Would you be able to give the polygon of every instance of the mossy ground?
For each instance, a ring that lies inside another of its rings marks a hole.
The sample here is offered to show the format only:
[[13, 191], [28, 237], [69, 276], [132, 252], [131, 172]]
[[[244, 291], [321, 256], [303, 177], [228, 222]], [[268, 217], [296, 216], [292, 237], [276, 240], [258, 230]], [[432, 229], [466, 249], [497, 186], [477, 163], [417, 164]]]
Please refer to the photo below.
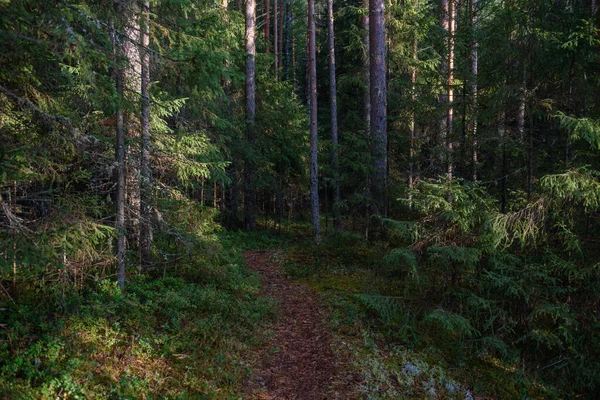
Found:
[[5, 327], [0, 345], [0, 397], [45, 399], [66, 398], [106, 399], [111, 398], [195, 398], [218, 399], [239, 398], [243, 383], [250, 373], [258, 349], [268, 336], [266, 326], [274, 315], [274, 302], [259, 295], [260, 284], [257, 275], [246, 269], [239, 248], [231, 244], [236, 240], [234, 233], [211, 237], [212, 255], [208, 256], [198, 248], [179, 261], [177, 277], [130, 274], [125, 295], [120, 291], [112, 280], [104, 280], [85, 290], [67, 292], [61, 298], [55, 295], [23, 297], [3, 306], [2, 317]]
[[411, 305], [411, 299], [405, 297], [403, 281], [386, 270], [383, 258], [388, 250], [383, 242], [370, 242], [355, 234], [343, 232], [327, 236], [318, 247], [311, 246], [310, 241], [299, 242], [288, 249], [284, 257], [288, 274], [321, 294], [329, 308], [336, 350], [349, 358], [345, 366], [347, 372], [360, 378], [359, 390], [366, 399], [424, 398], [459, 399], [472, 397], [483, 399], [558, 398], [555, 390], [523, 375], [516, 365], [507, 364], [499, 358], [468, 353], [453, 346], [452, 339], [439, 341], [440, 335], [427, 326], [416, 322], [409, 314], [420, 305]]

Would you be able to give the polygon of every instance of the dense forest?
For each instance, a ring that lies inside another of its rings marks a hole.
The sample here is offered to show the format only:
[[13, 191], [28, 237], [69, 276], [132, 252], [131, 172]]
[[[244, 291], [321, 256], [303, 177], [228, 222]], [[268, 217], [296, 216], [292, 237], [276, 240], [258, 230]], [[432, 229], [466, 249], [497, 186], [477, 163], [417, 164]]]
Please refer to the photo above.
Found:
[[[600, 14], [595, 0], [234, 0], [44, 0], [0, 0], [0, 398], [368, 398], [597, 398], [600, 394]], [[310, 306], [319, 317], [301, 329], [319, 340], [308, 346], [331, 364], [329, 381], [304, 385], [313, 391], [286, 393], [256, 377], [275, 353], [289, 351], [277, 339], [297, 318], [285, 309]]]

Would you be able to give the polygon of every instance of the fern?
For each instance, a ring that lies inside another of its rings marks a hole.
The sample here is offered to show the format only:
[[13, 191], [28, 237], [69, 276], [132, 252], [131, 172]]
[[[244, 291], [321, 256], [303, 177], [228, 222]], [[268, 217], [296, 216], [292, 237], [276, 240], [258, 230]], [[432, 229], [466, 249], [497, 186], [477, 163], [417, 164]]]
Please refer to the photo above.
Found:
[[358, 294], [354, 296], [370, 311], [373, 312], [382, 319], [386, 323], [390, 322], [398, 317], [401, 311], [399, 298], [395, 297], [376, 295]]
[[449, 334], [459, 338], [470, 338], [480, 336], [480, 332], [474, 327], [468, 319], [459, 314], [451, 313], [442, 309], [436, 309], [428, 314], [423, 320], [423, 323], [429, 324], [438, 328], [441, 328]]

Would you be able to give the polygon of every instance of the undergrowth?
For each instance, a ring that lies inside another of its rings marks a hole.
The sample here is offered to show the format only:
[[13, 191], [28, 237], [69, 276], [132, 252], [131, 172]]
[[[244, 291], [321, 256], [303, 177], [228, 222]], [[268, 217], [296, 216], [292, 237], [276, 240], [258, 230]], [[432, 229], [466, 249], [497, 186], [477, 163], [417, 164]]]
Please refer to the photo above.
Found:
[[162, 205], [163, 228], [155, 234], [155, 264], [144, 270], [129, 268], [125, 294], [120, 291], [112, 275], [103, 275], [103, 270], [88, 265], [84, 284], [70, 279], [62, 282], [49, 280], [64, 264], [27, 272], [40, 280], [47, 276], [48, 287], [29, 287], [25, 281], [17, 281], [18, 296], [4, 299], [1, 312], [0, 371], [0, 397], [45, 399], [66, 398], [98, 399], [179, 398], [219, 399], [238, 398], [244, 379], [250, 374], [256, 351], [265, 339], [264, 329], [260, 329], [273, 315], [274, 305], [272, 301], [259, 295], [259, 277], [245, 268], [241, 251], [230, 243], [247, 241], [248, 235], [226, 233], [212, 222], [211, 209], [181, 200]]
[[[359, 234], [342, 232], [328, 237], [318, 247], [298, 245], [289, 249], [286, 258], [286, 269], [289, 274], [312, 287], [324, 296], [331, 310], [331, 321], [339, 351], [351, 355], [350, 373], [361, 377], [360, 391], [365, 398], [380, 399], [413, 398], [558, 398], [559, 394], [550, 382], [541, 383], [536, 376], [523, 371], [513, 357], [518, 348], [510, 348], [503, 342], [496, 342], [492, 336], [482, 335], [481, 329], [471, 314], [454, 312], [444, 303], [443, 291], [432, 292], [436, 282], [426, 272], [427, 268], [434, 268], [439, 275], [438, 279], [450, 285], [456, 256], [461, 258], [460, 268], [470, 268], [480, 260], [479, 253], [467, 249], [457, 248], [449, 255], [447, 249], [431, 247], [422, 254], [390, 245], [396, 238], [389, 241], [368, 242]], [[470, 297], [464, 306], [476, 300]]]

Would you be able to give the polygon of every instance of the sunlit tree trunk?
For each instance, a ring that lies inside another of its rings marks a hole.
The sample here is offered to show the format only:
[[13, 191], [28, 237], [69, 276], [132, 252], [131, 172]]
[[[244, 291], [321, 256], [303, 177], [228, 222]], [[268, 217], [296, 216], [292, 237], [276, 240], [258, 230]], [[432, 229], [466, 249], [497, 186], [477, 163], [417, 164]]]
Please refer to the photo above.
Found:
[[245, 19], [245, 36], [246, 68], [245, 95], [246, 99], [246, 139], [251, 153], [245, 164], [245, 229], [251, 231], [255, 230], [256, 226], [256, 204], [254, 155], [252, 153], [254, 149], [255, 137], [255, 96], [256, 92], [255, 77], [255, 59], [256, 53], [255, 36], [256, 18], [255, 11], [256, 5], [254, 0], [246, 0]]
[[142, 141], [140, 173], [140, 222], [139, 226], [140, 234], [140, 259], [141, 265], [149, 265], [151, 261], [151, 208], [152, 186], [151, 160], [150, 151], [150, 97], [149, 93], [150, 79], [150, 54], [148, 50], [149, 46], [149, 2], [145, 1], [142, 6], [141, 47], [140, 46], [141, 68], [141, 131]]
[[318, 157], [317, 134], [317, 92], [316, 59], [316, 43], [315, 20], [315, 0], [308, 0], [307, 14], [308, 24], [308, 48], [309, 70], [310, 126], [310, 186], [311, 202], [312, 220], [314, 241], [318, 243], [320, 240], [320, 222], [319, 203], [318, 180]]
[[387, 179], [387, 145], [386, 80], [386, 45], [385, 22], [385, 0], [371, 0], [369, 5], [370, 25], [369, 39], [370, 43], [370, 75], [371, 127], [372, 153], [374, 165], [374, 171], [372, 183], [376, 209], [374, 210], [377, 215], [386, 215], [387, 207], [386, 191]]
[[448, 68], [447, 91], [447, 101], [448, 103], [446, 119], [446, 142], [448, 158], [447, 163], [447, 168], [448, 180], [452, 180], [454, 167], [453, 160], [453, 137], [454, 99], [454, 61], [455, 57], [454, 53], [455, 43], [456, 13], [455, 6], [455, 0], [448, 0]]
[[329, 62], [330, 84], [330, 103], [331, 125], [332, 151], [332, 163], [334, 187], [333, 199], [334, 217], [334, 225], [335, 229], [340, 229], [340, 215], [339, 211], [340, 203], [339, 160], [338, 137], [337, 95], [336, 74], [335, 49], [334, 21], [333, 10], [333, 0], [327, 0], [328, 12], [328, 23], [329, 45]]
[[[141, 39], [141, 32], [139, 20], [140, 9], [137, 1], [131, 0], [120, 0], [120, 15], [122, 20], [125, 35], [122, 41], [122, 53], [127, 62], [123, 74], [124, 96], [130, 100], [133, 105], [139, 101], [141, 94], [141, 83], [142, 67], [140, 47]], [[141, 157], [139, 141], [135, 140], [133, 145], [129, 145], [125, 142], [126, 187], [125, 192], [127, 219], [128, 237], [131, 242], [140, 244], [139, 225], [141, 203], [140, 198], [140, 173]], [[133, 137], [141, 137], [141, 121], [135, 112], [126, 112], [124, 116], [124, 130], [126, 135]]]

